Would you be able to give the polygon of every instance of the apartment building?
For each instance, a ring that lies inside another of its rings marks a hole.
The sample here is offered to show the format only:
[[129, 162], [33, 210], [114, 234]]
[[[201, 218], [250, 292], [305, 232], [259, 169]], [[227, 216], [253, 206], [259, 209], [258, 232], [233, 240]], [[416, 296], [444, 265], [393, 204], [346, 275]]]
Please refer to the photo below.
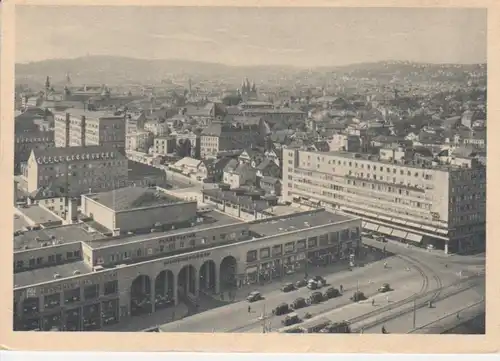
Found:
[[125, 137], [126, 125], [125, 115], [116, 115], [112, 113], [96, 111], [92, 111], [76, 109], [71, 109], [66, 112], [62, 112], [54, 114], [55, 124], [54, 136], [56, 147], [74, 147], [95, 145], [106, 146], [110, 146], [119, 149], [124, 150], [126, 141]]
[[126, 186], [128, 177], [128, 166], [127, 159], [115, 148], [108, 146], [89, 146], [87, 147], [76, 147], [37, 149], [32, 150], [26, 169], [28, 193], [34, 192], [42, 188], [49, 188], [56, 191], [54, 196], [64, 195], [73, 197], [88, 193], [90, 189], [95, 192], [100, 192]]
[[283, 200], [333, 209], [343, 213], [361, 216], [364, 221], [363, 226], [365, 230], [406, 242], [424, 246], [431, 245], [448, 253], [464, 252], [474, 248], [483, 248], [485, 244], [486, 168], [474, 158], [448, 158], [439, 160], [422, 158], [412, 150], [399, 148], [400, 149], [382, 149], [378, 155], [341, 152], [314, 152], [291, 149], [283, 149]]

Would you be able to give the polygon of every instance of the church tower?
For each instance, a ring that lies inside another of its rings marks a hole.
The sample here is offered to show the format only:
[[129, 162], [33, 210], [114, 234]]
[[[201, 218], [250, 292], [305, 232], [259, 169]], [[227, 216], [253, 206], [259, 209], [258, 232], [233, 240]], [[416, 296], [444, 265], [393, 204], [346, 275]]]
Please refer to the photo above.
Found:
[[45, 86], [45, 99], [49, 98], [48, 97], [49, 92], [51, 87], [50, 81], [50, 77], [48, 76], [46, 77]]

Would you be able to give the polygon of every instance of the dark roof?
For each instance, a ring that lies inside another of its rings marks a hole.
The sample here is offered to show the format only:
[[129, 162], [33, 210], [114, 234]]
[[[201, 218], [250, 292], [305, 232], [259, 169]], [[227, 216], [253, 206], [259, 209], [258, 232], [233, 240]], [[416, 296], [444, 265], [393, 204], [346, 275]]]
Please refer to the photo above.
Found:
[[269, 183], [271, 184], [275, 184], [280, 182], [280, 179], [273, 177], [268, 176], [264, 176], [261, 178], [261, 182]]
[[95, 194], [85, 196], [115, 211], [121, 211], [139, 208], [151, 207], [169, 204], [177, 203], [181, 201], [180, 199], [165, 194], [154, 189], [138, 187], [128, 187], [124, 188], [121, 188], [106, 192]]

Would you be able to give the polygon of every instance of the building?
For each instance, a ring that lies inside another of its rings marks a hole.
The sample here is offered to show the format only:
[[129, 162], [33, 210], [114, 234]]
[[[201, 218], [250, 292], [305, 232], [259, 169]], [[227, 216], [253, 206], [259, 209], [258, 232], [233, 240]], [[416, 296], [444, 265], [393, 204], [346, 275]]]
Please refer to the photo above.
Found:
[[182, 150], [179, 155], [183, 157], [188, 156], [192, 158], [200, 158], [200, 137], [192, 132], [174, 132], [170, 135], [175, 136], [177, 143], [177, 151]]
[[148, 132], [143, 131], [139, 131], [135, 133], [130, 133], [126, 135], [126, 151], [136, 151], [140, 152], [147, 153], [153, 144], [154, 139], [152, 134]]
[[40, 131], [36, 130], [34, 131], [30, 131], [16, 132], [15, 136], [14, 153], [14, 170], [17, 174], [21, 169], [21, 163], [27, 162], [28, 159], [31, 153], [32, 149], [41, 150], [52, 147], [54, 147], [54, 131]]
[[[228, 123], [214, 122], [203, 130], [200, 139], [200, 154], [201, 158], [216, 158], [219, 152], [224, 151], [244, 149], [257, 145], [261, 139], [259, 124], [242, 122], [238, 123]], [[260, 118], [258, 122], [262, 121]]]
[[188, 223], [189, 224], [196, 222], [196, 209], [197, 203], [192, 201], [185, 201], [158, 191], [154, 188], [132, 187], [126, 187], [101, 193], [82, 195], [81, 212], [117, 235], [131, 231], [147, 231], [167, 225]]
[[333, 134], [327, 141], [330, 151], [338, 151], [357, 152], [361, 151], [361, 141], [360, 137], [352, 135], [340, 134]]
[[168, 123], [163, 121], [158, 120], [155, 120], [151, 121], [147, 121], [144, 125], [144, 130], [149, 132], [153, 134], [156, 137], [160, 137], [165, 136], [169, 134], [170, 130]]
[[58, 190], [58, 194], [74, 197], [91, 191], [98, 192], [125, 186], [127, 182], [127, 176], [128, 168], [127, 159], [115, 148], [107, 146], [89, 146], [87, 147], [77, 147], [37, 149], [32, 150], [27, 166], [26, 174], [28, 192], [35, 192], [41, 188], [48, 187]]
[[230, 185], [231, 188], [238, 188], [245, 185], [254, 185], [256, 180], [256, 170], [250, 165], [246, 163], [241, 163], [234, 169], [224, 170], [223, 181], [226, 184]]
[[125, 115], [115, 115], [112, 113], [73, 109], [66, 112], [56, 112], [54, 116], [55, 120], [55, 143], [56, 147], [91, 146], [91, 145], [110, 146], [121, 150], [125, 150], [126, 144], [125, 134], [126, 124]]
[[416, 244], [431, 245], [448, 253], [464, 252], [470, 249], [482, 249], [485, 245], [486, 169], [476, 158], [449, 158], [442, 163], [432, 158], [423, 158], [409, 149], [382, 149], [379, 155], [372, 155], [342, 152], [312, 152], [289, 149], [283, 151], [283, 200], [321, 206], [362, 217], [364, 221], [364, 229]]
[[162, 136], [158, 137], [155, 137], [154, 140], [153, 148], [153, 152], [158, 155], [163, 155], [175, 153], [177, 145], [177, 141], [175, 137], [171, 136]]
[[153, 233], [131, 234], [109, 237], [102, 234], [97, 222], [79, 224], [27, 232], [15, 238], [13, 310], [15, 330], [45, 330], [88, 331], [101, 329], [143, 314], [154, 313], [158, 310], [196, 297], [200, 291], [207, 293], [219, 293], [246, 283], [257, 283], [261, 280], [279, 280], [284, 273], [302, 272], [307, 273], [310, 266], [332, 263], [357, 252], [360, 242], [361, 219], [333, 214], [322, 210], [298, 214], [281, 216], [250, 222], [243, 222], [214, 211], [201, 215], [194, 213], [196, 224], [190, 228], [166, 227]]
[[126, 117], [126, 134], [133, 134], [144, 130], [144, 126], [146, 121], [146, 117], [145, 112], [136, 112], [138, 113], [127, 114]]

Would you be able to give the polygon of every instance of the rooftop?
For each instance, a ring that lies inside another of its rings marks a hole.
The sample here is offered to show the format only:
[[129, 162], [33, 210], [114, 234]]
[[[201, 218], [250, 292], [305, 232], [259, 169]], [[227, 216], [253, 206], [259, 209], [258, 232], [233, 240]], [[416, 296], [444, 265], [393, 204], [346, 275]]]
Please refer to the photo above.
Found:
[[97, 146], [86, 146], [64, 147], [54, 147], [43, 149], [34, 149], [33, 152], [37, 160], [37, 163], [42, 164], [42, 163], [49, 164], [69, 161], [73, 162], [78, 161], [89, 161], [97, 159], [115, 159], [120, 160], [125, 158], [117, 149], [110, 146]]
[[458, 169], [462, 167], [458, 164], [450, 163], [433, 163], [433, 159], [427, 158], [420, 159], [420, 163], [416, 161], [406, 161], [405, 163], [399, 162], [395, 163], [391, 161], [383, 159], [377, 154], [359, 153], [350, 152], [334, 151], [327, 152], [313, 151], [301, 151], [313, 154], [322, 155], [333, 156], [362, 161], [369, 161], [396, 166], [402, 166], [410, 168], [429, 169], [433, 169], [437, 170], [448, 171], [452, 169]]
[[78, 118], [84, 116], [87, 118], [94, 118], [92, 119], [105, 118], [115, 117], [118, 118], [124, 118], [124, 114], [119, 115], [115, 115], [114, 112], [110, 111], [92, 111], [85, 109], [70, 108], [66, 110], [62, 113], [70, 113], [70, 115]]
[[[164, 170], [139, 162], [134, 161], [129, 159], [128, 162], [128, 176], [129, 180], [139, 179], [143, 179], [144, 177], [151, 176], [167, 176]], [[150, 157], [147, 154], [146, 157]]]
[[355, 219], [355, 217], [351, 217], [328, 212], [324, 210], [319, 210], [321, 211], [295, 215], [291, 213], [290, 217], [277, 220], [272, 220], [265, 222], [250, 225], [250, 231], [257, 234], [262, 237], [270, 236], [287, 232], [304, 230], [313, 227]]
[[119, 238], [115, 238], [95, 240], [86, 242], [91, 248], [96, 249], [130, 243], [143, 241], [147, 239], [158, 238], [180, 234], [194, 232], [198, 232], [202, 230], [222, 226], [233, 224], [240, 224], [243, 222], [239, 220], [216, 211], [211, 211], [213, 212], [207, 213], [203, 216], [203, 222], [191, 227], [184, 228], [160, 232], [140, 234], [127, 236], [123, 236]]
[[69, 243], [81, 241], [85, 241], [105, 238], [102, 234], [91, 230], [87, 231], [84, 225], [80, 224], [74, 224], [72, 225], [68, 225], [42, 229], [40, 230], [28, 231], [21, 235], [14, 237], [14, 250], [17, 251], [25, 249], [26, 245], [29, 249], [40, 248], [44, 242], [49, 245]]
[[53, 280], [56, 273], [62, 278], [73, 277], [76, 270], [81, 274], [86, 274], [92, 272], [92, 268], [83, 261], [76, 262], [60, 265], [16, 273], [14, 275], [14, 288], [18, 288], [36, 284]]
[[140, 208], [152, 207], [182, 202], [182, 200], [158, 191], [156, 189], [137, 187], [125, 187], [101, 193], [83, 196], [93, 200], [117, 212], [122, 211]]

